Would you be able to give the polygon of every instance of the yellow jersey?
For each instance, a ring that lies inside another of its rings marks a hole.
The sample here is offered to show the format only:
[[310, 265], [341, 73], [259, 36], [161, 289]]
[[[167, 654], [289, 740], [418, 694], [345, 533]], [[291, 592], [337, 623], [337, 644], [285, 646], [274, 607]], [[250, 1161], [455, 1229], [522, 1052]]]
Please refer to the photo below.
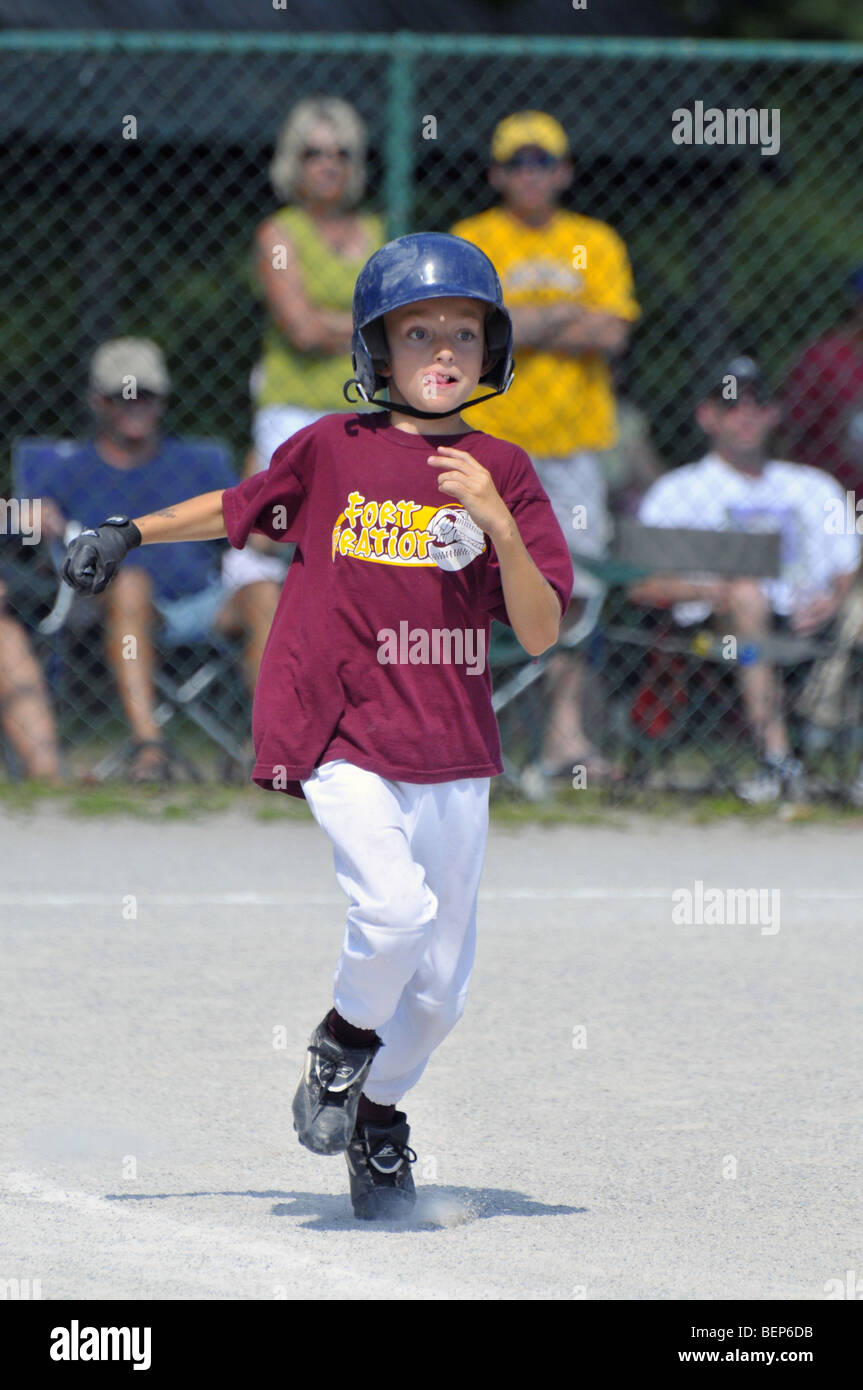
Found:
[[[499, 206], [456, 223], [450, 232], [475, 244], [491, 258], [500, 278], [507, 306], [549, 304], [573, 297], [587, 309], [602, 311], [634, 322], [640, 315], [625, 245], [614, 229], [597, 220], [558, 209], [543, 227], [530, 227]], [[518, 444], [535, 457], [564, 457], [580, 450], [602, 450], [613, 446], [617, 438], [615, 403], [609, 366], [603, 354], [594, 350], [575, 355], [520, 346], [515, 349], [516, 367], [512, 386], [506, 394], [470, 410], [473, 426]]]

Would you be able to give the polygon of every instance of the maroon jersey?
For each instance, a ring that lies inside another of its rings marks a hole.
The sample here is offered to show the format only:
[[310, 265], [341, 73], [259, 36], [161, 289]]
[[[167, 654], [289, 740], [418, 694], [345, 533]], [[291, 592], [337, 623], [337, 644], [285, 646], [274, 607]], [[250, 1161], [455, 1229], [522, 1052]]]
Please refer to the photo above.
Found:
[[389, 779], [422, 784], [501, 773], [500, 737], [492, 708], [488, 648], [491, 618], [508, 621], [494, 547], [456, 499], [438, 490], [438, 470], [427, 462], [439, 443], [466, 450], [489, 471], [537, 567], [557, 593], [563, 613], [569, 603], [574, 575], [568, 546], [528, 455], [519, 447], [476, 430], [448, 436], [419, 436], [397, 428], [383, 414], [329, 415], [299, 431], [275, 451], [268, 469], [225, 491], [222, 501], [228, 540], [240, 549], [253, 531], [297, 546], [263, 655], [254, 701], [253, 730], [257, 758], [251, 779], [263, 787], [302, 796], [300, 784], [322, 762], [340, 757]]

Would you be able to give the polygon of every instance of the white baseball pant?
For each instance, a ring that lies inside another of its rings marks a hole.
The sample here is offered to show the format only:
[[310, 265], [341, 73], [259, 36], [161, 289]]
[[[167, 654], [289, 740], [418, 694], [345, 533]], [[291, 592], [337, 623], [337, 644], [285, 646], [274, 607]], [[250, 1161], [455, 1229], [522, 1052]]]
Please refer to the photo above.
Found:
[[334, 977], [334, 1004], [340, 1015], [356, 1027], [375, 1029], [383, 1042], [369, 1072], [363, 1093], [374, 1103], [395, 1104], [419, 1080], [433, 1052], [463, 1013], [475, 952], [477, 898], [487, 835], [489, 778], [472, 778], [428, 785], [391, 781], [339, 759], [322, 764], [302, 785], [311, 810], [333, 844], [336, 879], [349, 900], [344, 942]]

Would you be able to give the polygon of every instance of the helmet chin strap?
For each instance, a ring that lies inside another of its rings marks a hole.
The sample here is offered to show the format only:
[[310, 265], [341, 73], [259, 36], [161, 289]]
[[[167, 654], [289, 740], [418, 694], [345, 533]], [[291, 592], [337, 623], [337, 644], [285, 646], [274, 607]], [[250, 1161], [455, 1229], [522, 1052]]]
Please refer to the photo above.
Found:
[[[446, 418], [501, 394], [499, 391], [492, 391], [481, 397], [466, 402], [447, 411], [425, 411], [406, 404], [394, 403], [380, 409], [377, 413], [388, 413], [392, 411], [422, 419], [433, 419]], [[349, 403], [353, 404], [360, 400], [370, 404], [381, 404], [370, 399], [358, 379], [354, 378], [346, 382], [343, 389], [344, 396]], [[352, 398], [348, 390], [354, 384], [357, 388], [357, 397]]]

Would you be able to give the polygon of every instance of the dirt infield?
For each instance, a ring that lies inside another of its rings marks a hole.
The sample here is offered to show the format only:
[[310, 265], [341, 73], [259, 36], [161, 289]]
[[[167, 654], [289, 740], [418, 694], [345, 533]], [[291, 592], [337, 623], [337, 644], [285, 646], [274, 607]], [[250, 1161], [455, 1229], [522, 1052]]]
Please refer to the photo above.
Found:
[[406, 1101], [422, 1201], [409, 1225], [367, 1226], [352, 1219], [342, 1158], [317, 1159], [295, 1143], [289, 1106], [309, 1032], [327, 1008], [344, 913], [324, 836], [306, 821], [259, 822], [237, 811], [177, 824], [74, 819], [48, 804], [27, 818], [0, 812], [3, 854], [0, 1011], [6, 1080], [0, 1117], [0, 1281], [37, 1281], [42, 1298], [264, 1299], [318, 1296], [363, 1299], [825, 1299], [827, 1285], [860, 1265], [861, 993], [862, 989], [860, 827], [724, 823], [701, 827], [633, 817], [622, 827], [492, 828], [481, 900], [480, 945], [467, 1012]]

